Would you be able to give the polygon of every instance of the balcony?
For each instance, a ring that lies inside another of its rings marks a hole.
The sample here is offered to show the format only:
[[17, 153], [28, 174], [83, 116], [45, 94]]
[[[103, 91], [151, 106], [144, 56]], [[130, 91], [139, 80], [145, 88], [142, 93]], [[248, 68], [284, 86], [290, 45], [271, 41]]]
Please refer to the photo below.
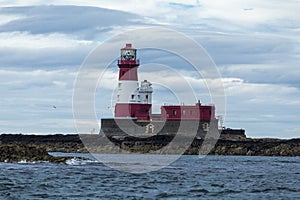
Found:
[[129, 65], [139, 65], [140, 64], [139, 60], [118, 60], [118, 65], [122, 64]]

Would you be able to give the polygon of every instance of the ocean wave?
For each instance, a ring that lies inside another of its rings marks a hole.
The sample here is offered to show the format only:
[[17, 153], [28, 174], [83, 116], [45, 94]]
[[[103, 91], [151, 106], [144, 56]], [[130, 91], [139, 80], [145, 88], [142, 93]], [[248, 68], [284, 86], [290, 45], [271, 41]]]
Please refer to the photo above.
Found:
[[65, 163], [68, 165], [85, 165], [93, 163], [98, 163], [98, 161], [96, 160], [92, 160], [84, 158], [75, 157], [67, 160], [66, 161]]
[[49, 163], [49, 161], [33, 161], [21, 160], [16, 163], [18, 164], [34, 164], [45, 163]]

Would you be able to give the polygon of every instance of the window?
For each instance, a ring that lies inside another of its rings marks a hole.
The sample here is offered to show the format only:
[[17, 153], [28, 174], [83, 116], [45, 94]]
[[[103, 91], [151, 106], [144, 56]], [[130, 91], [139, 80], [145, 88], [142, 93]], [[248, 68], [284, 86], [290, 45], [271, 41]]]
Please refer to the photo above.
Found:
[[182, 110], [182, 115], [185, 116], [186, 115], [186, 111], [184, 110]]
[[122, 71], [122, 77], [125, 73], [125, 71]]
[[134, 99], [134, 95], [131, 95], [131, 99]]
[[147, 95], [145, 97], [148, 101], [148, 95]]
[[177, 113], [177, 111], [175, 110], [173, 110], [173, 115], [176, 115]]
[[194, 115], [194, 110], [190, 110], [190, 114], [191, 116]]
[[122, 84], [120, 83], [118, 83], [118, 88], [120, 89]]

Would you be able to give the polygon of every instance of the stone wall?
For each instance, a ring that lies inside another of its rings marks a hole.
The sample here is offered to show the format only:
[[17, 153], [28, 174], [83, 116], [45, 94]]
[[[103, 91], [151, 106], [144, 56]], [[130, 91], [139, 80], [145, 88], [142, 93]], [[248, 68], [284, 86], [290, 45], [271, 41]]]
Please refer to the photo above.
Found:
[[[207, 133], [212, 134], [216, 133], [219, 134], [218, 125], [218, 120], [207, 121], [187, 120], [180, 121], [180, 120], [155, 121], [141, 121], [129, 119], [114, 119], [101, 119], [101, 129], [100, 133], [105, 135], [109, 137], [116, 136], [128, 136], [128, 133], [133, 136], [138, 136], [145, 135], [143, 136], [160, 135], [176, 135], [177, 132], [183, 132], [191, 134], [194, 133], [199, 137], [204, 138]], [[239, 136], [241, 137], [245, 137], [245, 133]], [[237, 136], [237, 132], [233, 135]]]

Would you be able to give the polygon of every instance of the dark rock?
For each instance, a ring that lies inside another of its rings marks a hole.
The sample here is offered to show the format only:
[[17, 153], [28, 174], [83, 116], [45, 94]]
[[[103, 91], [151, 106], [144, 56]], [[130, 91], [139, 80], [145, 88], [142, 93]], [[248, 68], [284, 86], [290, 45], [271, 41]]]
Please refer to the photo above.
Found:
[[48, 153], [45, 148], [36, 145], [28, 144], [30, 145], [14, 144], [0, 144], [0, 162], [18, 162], [22, 161], [31, 162], [39, 161], [60, 162], [64, 162], [68, 159], [70, 159], [67, 157], [54, 157], [48, 154]]
[[[100, 153], [121, 153], [120, 149], [134, 153], [149, 153], [160, 150], [171, 142], [174, 136], [160, 135], [147, 138], [121, 137], [110, 138], [108, 139], [115, 145], [107, 145], [103, 141], [103, 136], [99, 135], [90, 135], [92, 134], [81, 135], [14, 135], [5, 134], [0, 135], [1, 157], [0, 161], [9, 160], [18, 160], [22, 159], [22, 156], [28, 158], [28, 160], [47, 160], [52, 162], [59, 161], [64, 158], [57, 158], [49, 157], [48, 152], [88, 152], [87, 147], [91, 152]], [[285, 139], [272, 139], [268, 138], [262, 139], [219, 139], [209, 153], [211, 155], [235, 155], [258, 156], [300, 156], [300, 138], [284, 140]], [[185, 153], [189, 155], [194, 155], [198, 154], [203, 142], [203, 139], [195, 139]], [[185, 147], [185, 142], [186, 138], [183, 137], [181, 142], [177, 146], [173, 145], [167, 152], [175, 154]], [[88, 145], [86, 148], [81, 139]], [[165, 153], [165, 151], [161, 151], [161, 153]]]

